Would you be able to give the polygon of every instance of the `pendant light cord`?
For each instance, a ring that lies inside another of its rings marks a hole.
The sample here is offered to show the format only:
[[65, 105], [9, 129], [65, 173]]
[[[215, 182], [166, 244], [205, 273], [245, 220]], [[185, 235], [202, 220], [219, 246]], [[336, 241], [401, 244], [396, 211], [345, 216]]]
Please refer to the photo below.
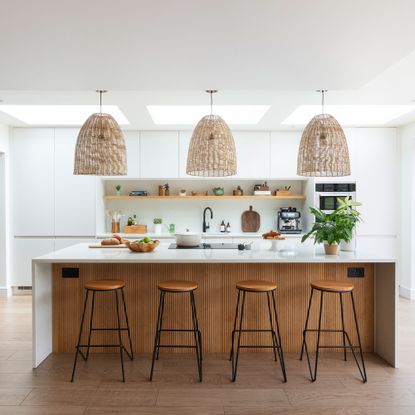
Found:
[[99, 92], [99, 102], [100, 110], [100, 114], [102, 114], [102, 93], [103, 93], [101, 89]]
[[213, 115], [213, 91], [210, 91], [210, 104], [211, 114], [209, 115]]
[[323, 89], [315, 91], [321, 93], [321, 101], [322, 111], [322, 115], [324, 115], [325, 111], [324, 113], [325, 99], [325, 93], [328, 91], [326, 90]]

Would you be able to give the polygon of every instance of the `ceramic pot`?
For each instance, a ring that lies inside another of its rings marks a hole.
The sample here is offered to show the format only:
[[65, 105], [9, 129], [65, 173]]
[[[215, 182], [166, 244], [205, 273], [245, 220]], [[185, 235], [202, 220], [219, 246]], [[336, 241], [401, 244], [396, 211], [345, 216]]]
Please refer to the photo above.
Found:
[[162, 232], [162, 224], [154, 224], [154, 233], [157, 234], [161, 234]]
[[197, 246], [201, 244], [201, 235], [188, 230], [185, 232], [181, 233], [177, 233], [175, 234], [177, 247], [178, 246], [191, 247]]
[[338, 253], [339, 245], [335, 244], [331, 245], [327, 244], [324, 244], [324, 248], [326, 256], [327, 255], [337, 255]]
[[213, 191], [214, 195], [219, 196], [223, 196], [224, 194], [224, 188], [222, 187], [215, 187], [217, 188], [213, 188]]

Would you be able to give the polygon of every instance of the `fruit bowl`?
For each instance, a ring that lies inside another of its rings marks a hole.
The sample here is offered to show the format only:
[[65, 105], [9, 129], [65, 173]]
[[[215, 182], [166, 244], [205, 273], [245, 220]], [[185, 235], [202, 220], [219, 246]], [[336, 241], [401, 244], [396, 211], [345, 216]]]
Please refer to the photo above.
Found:
[[153, 240], [152, 243], [145, 243], [135, 242], [137, 241], [127, 243], [128, 248], [133, 252], [151, 252], [155, 250], [160, 243], [160, 241], [158, 240]]

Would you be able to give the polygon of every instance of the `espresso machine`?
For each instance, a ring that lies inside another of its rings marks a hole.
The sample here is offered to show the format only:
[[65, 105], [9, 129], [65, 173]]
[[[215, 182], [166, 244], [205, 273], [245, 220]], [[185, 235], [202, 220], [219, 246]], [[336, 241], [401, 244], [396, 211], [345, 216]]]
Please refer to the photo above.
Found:
[[296, 208], [292, 207], [285, 207], [279, 209], [278, 214], [277, 227], [279, 232], [282, 234], [299, 234], [302, 232], [301, 223], [301, 214]]

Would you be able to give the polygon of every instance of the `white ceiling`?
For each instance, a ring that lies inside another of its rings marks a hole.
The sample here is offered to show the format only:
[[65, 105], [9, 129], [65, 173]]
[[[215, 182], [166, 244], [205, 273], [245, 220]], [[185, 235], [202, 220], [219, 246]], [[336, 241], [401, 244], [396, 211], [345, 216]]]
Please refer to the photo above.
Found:
[[[415, 72], [415, 2], [411, 0], [255, 0], [170, 0], [73, 0], [65, 2], [53, 0], [2, 0], [0, 18], [0, 98], [7, 104], [92, 104], [96, 102], [95, 88], [105, 88], [111, 91], [105, 98], [105, 104], [119, 106], [131, 123], [129, 128], [152, 129], [170, 126], [154, 126], [145, 105], [177, 104], [188, 105], [209, 103], [203, 90], [216, 87], [220, 92], [215, 99], [217, 104], [272, 105], [256, 129], [278, 129], [285, 118], [298, 106], [318, 103], [320, 99], [313, 90], [321, 88], [330, 89], [326, 101], [331, 104], [411, 104], [415, 96], [415, 84], [412, 79]], [[22, 125], [16, 119], [0, 114], [0, 122], [12, 125]], [[414, 119], [406, 117], [390, 124], [394, 125]]]

